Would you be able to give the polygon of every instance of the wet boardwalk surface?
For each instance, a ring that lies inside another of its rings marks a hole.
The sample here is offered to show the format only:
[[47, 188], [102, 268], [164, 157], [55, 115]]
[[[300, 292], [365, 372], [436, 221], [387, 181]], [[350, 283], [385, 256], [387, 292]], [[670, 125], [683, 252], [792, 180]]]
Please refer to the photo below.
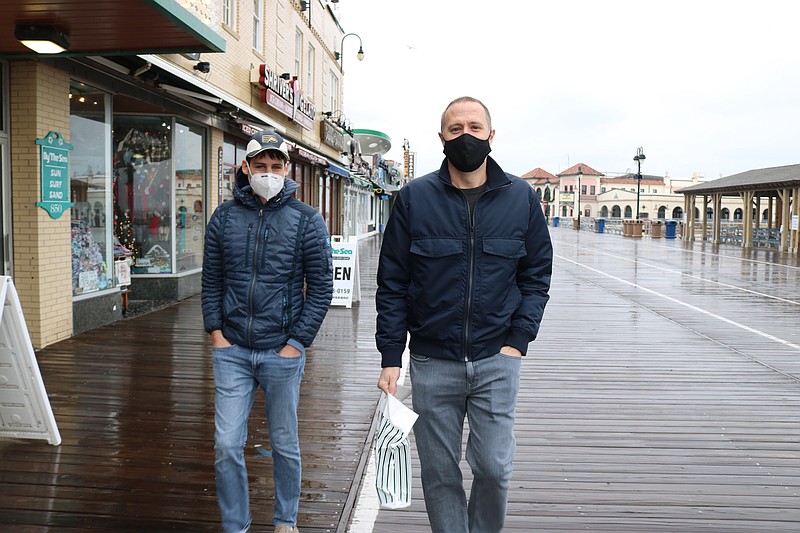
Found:
[[[532, 344], [523, 365], [517, 424], [518, 450], [505, 531], [735, 532], [797, 531], [800, 526], [800, 269], [797, 258], [762, 249], [747, 252], [730, 245], [713, 246], [675, 240], [626, 238], [555, 227], [552, 231], [556, 255], [552, 294], [539, 339]], [[213, 474], [213, 390], [208, 341], [203, 331], [198, 297], [168, 308], [81, 335], [42, 350], [38, 359], [64, 443], [55, 448], [41, 441], [0, 440], [0, 532], [161, 531], [219, 531]], [[310, 349], [300, 408], [304, 471], [300, 526], [303, 532], [428, 531], [418, 479], [411, 508], [397, 511], [374, 511], [369, 485], [358, 498], [363, 479], [369, 484], [369, 444], [378, 390], [379, 359], [374, 346], [374, 285], [378, 238], [360, 243], [362, 300], [351, 309], [332, 308], [315, 345]], [[272, 532], [271, 459], [257, 455], [254, 444], [269, 445], [258, 401], [251, 422], [248, 454], [255, 532]]]

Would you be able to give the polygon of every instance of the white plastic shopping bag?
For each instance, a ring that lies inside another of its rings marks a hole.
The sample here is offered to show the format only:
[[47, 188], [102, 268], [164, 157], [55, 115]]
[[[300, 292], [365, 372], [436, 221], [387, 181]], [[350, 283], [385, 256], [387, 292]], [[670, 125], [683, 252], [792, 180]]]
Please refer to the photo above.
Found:
[[376, 487], [381, 508], [390, 509], [396, 509], [411, 506], [411, 456], [408, 435], [418, 416], [415, 412], [407, 407], [393, 395], [384, 394], [380, 425], [376, 437], [375, 449], [376, 469]]

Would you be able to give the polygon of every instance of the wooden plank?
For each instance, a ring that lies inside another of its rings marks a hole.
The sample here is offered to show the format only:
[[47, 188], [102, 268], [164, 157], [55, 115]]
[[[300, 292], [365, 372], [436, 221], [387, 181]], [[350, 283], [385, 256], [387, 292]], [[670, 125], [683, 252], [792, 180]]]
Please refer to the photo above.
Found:
[[[791, 347], [724, 321], [719, 316], [797, 345], [796, 320], [800, 313], [800, 265], [781, 256], [669, 243], [581, 232], [553, 233], [557, 254], [552, 296], [540, 334], [524, 361], [516, 428], [518, 449], [505, 531], [726, 532], [795, 531], [800, 520], [797, 508], [800, 479], [800, 411], [799, 353]], [[19, 440], [0, 440], [0, 532], [58, 533], [177, 531], [204, 533], [219, 530], [213, 471], [213, 383], [209, 348], [197, 297], [178, 304], [65, 340], [36, 354], [64, 442], [59, 447]], [[309, 355], [301, 392], [301, 441], [304, 465], [300, 526], [303, 533], [346, 532], [363, 478], [376, 405], [379, 358], [374, 345], [374, 287], [379, 238], [360, 243], [362, 301], [350, 308], [332, 308]], [[253, 408], [247, 450], [255, 531], [271, 531], [272, 498], [271, 459], [255, 456], [254, 444], [270, 445], [260, 395]], [[412, 505], [408, 510], [378, 512], [374, 531], [429, 532], [419, 480], [415, 478]], [[464, 466], [467, 487], [472, 476]]]

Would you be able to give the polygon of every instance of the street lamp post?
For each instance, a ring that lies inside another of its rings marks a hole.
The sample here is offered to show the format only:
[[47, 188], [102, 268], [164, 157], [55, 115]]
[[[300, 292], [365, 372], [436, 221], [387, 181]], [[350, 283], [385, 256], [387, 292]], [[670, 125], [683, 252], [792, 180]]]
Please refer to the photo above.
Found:
[[344, 71], [343, 70], [343, 43], [346, 38], [350, 36], [356, 36], [359, 41], [359, 49], [357, 53], [357, 58], [359, 61], [363, 61], [365, 54], [364, 54], [362, 42], [360, 36], [354, 33], [348, 33], [343, 36], [340, 43], [340, 52], [334, 52], [335, 55], [335, 59], [340, 61], [340, 70]]
[[641, 162], [646, 158], [643, 152], [643, 148], [639, 147], [636, 154], [633, 159], [638, 164], [637, 179], [637, 210], [636, 219], [638, 220], [640, 217], [640, 200], [641, 180], [642, 176], [641, 171]]

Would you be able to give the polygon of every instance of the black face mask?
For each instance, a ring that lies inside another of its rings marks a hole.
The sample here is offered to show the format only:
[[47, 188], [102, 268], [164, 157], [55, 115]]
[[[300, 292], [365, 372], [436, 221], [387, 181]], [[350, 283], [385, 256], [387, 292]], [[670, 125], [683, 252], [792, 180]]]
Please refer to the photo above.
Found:
[[445, 142], [443, 151], [452, 165], [460, 171], [466, 173], [474, 171], [482, 165], [491, 150], [489, 139], [481, 140], [469, 134], [465, 133], [456, 138]]

